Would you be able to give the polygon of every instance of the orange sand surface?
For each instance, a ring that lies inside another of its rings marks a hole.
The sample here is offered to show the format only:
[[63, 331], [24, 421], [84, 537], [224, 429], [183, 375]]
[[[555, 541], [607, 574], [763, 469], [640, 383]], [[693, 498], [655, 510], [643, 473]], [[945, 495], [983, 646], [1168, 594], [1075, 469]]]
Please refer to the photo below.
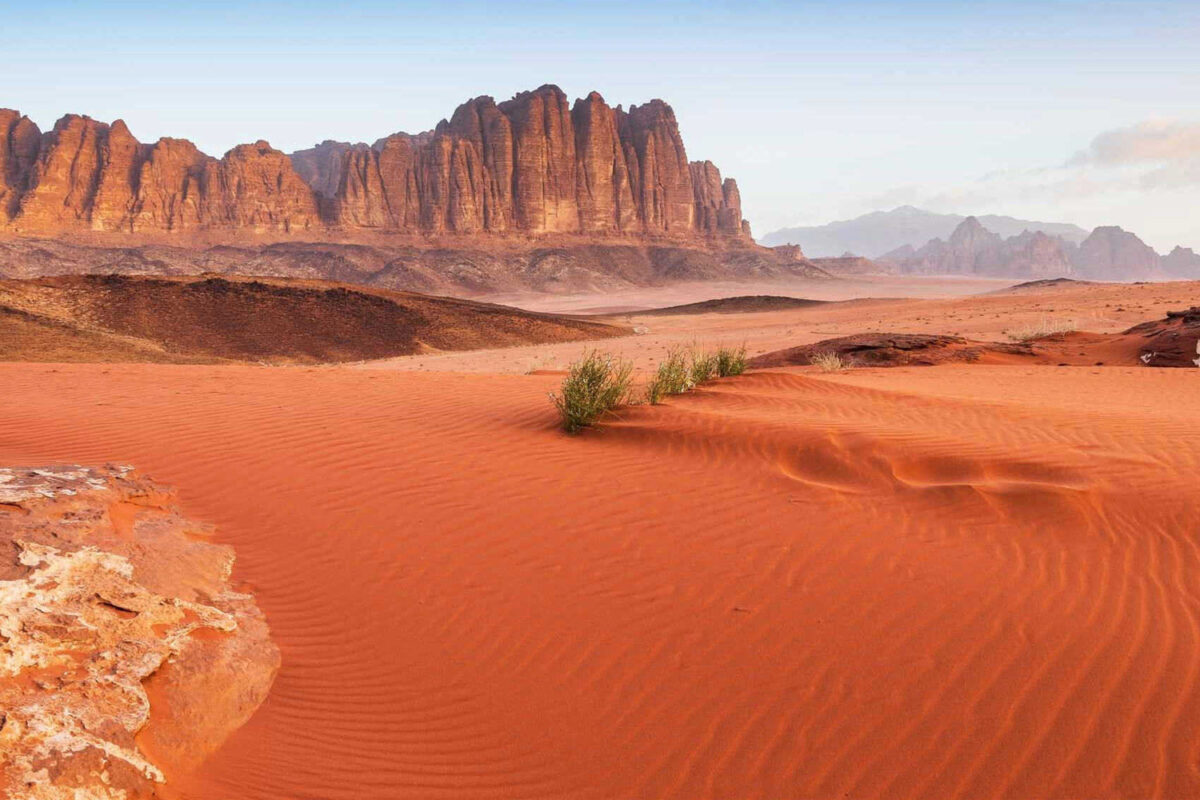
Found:
[[[186, 514], [211, 522], [239, 554], [235, 578], [258, 596], [284, 661], [267, 702], [197, 773], [169, 775], [167, 795], [186, 798], [740, 798], [1200, 797], [1200, 374], [1184, 369], [988, 366], [872, 369], [829, 375], [794, 369], [727, 379], [570, 439], [558, 432], [546, 397], [557, 377], [386, 369], [0, 364], [0, 463], [125, 461], [178, 490]], [[806, 310], [759, 321], [761, 344], [823, 338], [874, 317], [815, 318]], [[985, 298], [957, 330], [969, 335], [1000, 326]], [[929, 301], [911, 317], [955, 314], [955, 299]], [[495, 372], [521, 370], [516, 361], [492, 364]], [[1162, 316], [1141, 308], [1133, 322]]]

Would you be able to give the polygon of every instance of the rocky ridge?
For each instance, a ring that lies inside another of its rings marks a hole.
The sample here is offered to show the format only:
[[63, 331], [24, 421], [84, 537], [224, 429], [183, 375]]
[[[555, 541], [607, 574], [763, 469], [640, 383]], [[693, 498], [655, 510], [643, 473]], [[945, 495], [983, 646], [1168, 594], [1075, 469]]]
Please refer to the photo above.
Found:
[[[804, 243], [813, 263], [835, 274], [864, 271], [850, 260], [855, 252], [875, 257], [873, 263], [907, 274], [970, 275], [1034, 279], [1070, 276], [1096, 280], [1200, 279], [1200, 255], [1180, 246], [1162, 257], [1135, 235], [1116, 226], [1100, 226], [1089, 232], [1070, 224], [1037, 222], [993, 215], [964, 217], [935, 214], [906, 206], [817, 227], [787, 229], [766, 235], [761, 241], [768, 246], [784, 240]], [[852, 243], [850, 251], [835, 259], [831, 248]]]
[[57, 239], [0, 238], [0, 278], [31, 278], [69, 274], [192, 275], [205, 273], [323, 279], [389, 289], [470, 297], [529, 290], [545, 293], [612, 290], [632, 286], [659, 285], [677, 281], [728, 280], [768, 280], [797, 277], [827, 279], [832, 276], [805, 258], [798, 248], [764, 248], [753, 246], [711, 247], [696, 241], [572, 240], [510, 241], [501, 237], [488, 241], [469, 236], [456, 243], [400, 242], [371, 244], [316, 241], [227, 244], [199, 247], [182, 242], [108, 246]]
[[606, 338], [628, 334], [627, 328], [561, 315], [544, 314], [468, 300], [364, 288], [340, 283], [279, 278], [130, 276], [111, 274], [74, 276], [66, 275], [22, 281], [0, 281], [0, 361], [145, 361], [161, 363], [247, 363], [296, 364], [341, 363], [422, 353]]
[[596, 91], [572, 104], [557, 86], [546, 85], [498, 104], [489, 96], [469, 100], [431, 131], [418, 134], [396, 133], [370, 145], [327, 142], [288, 156], [263, 141], [237, 146], [217, 160], [183, 139], [163, 138], [152, 144], [139, 142], [121, 119], [109, 124], [70, 114], [45, 133], [17, 111], [0, 110], [0, 227], [22, 236], [98, 232], [184, 237], [259, 234], [279, 236], [382, 233], [429, 236], [473, 234], [631, 236], [750, 241], [737, 186], [710, 162], [689, 162], [672, 108], [660, 99], [625, 109], [609, 106]]
[[906, 245], [887, 253], [880, 260], [908, 274], [936, 274], [971, 275], [1038, 279], [1070, 276], [1089, 280], [1136, 280], [1200, 277], [1200, 256], [1178, 246], [1168, 257], [1161, 257], [1137, 236], [1116, 226], [1099, 226], [1079, 244], [1039, 231], [1027, 231], [1005, 239], [987, 229], [974, 217], [968, 217], [958, 225], [946, 241], [936, 237], [918, 250]]
[[987, 229], [974, 217], [968, 217], [959, 224], [946, 241], [936, 237], [918, 250], [905, 246], [886, 254], [879, 261], [896, 266], [900, 271], [911, 274], [954, 274], [1006, 276], [1033, 278], [1057, 277], [1075, 274], [1067, 250], [1068, 246], [1064, 240], [1038, 231], [1028, 231], [1005, 239]]

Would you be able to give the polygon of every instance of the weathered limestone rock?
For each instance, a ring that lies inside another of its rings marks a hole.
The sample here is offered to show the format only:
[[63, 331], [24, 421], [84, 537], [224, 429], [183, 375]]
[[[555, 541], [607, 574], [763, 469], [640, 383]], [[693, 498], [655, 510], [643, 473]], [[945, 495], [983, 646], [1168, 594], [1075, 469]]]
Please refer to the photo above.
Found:
[[[128, 468], [0, 469], [0, 795], [34, 800], [68, 798], [147, 798], [174, 770], [193, 766], [245, 721], [266, 696], [280, 659], [253, 598], [228, 587], [233, 552], [190, 535], [198, 527], [172, 511], [163, 489], [134, 477]], [[139, 742], [153, 750], [156, 760], [147, 757]]]

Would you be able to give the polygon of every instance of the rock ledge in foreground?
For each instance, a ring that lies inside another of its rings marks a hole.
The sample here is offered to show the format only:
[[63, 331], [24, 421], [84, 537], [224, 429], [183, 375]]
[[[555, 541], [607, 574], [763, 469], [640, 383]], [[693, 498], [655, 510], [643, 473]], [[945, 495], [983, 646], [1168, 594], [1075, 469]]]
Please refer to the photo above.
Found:
[[229, 587], [233, 549], [202, 540], [205, 529], [175, 512], [168, 491], [134, 475], [130, 467], [0, 468], [0, 768], [0, 797], [73, 799], [151, 797], [173, 770], [192, 768], [247, 719], [266, 696], [280, 662], [255, 599]]

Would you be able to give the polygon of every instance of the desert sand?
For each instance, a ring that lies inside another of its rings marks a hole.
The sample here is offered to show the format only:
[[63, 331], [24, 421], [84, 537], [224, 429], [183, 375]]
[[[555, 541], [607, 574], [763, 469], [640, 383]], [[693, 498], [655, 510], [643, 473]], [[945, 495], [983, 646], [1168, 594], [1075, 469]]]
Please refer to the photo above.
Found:
[[[133, 364], [0, 364], [0, 463], [128, 463], [178, 490], [183, 513], [215, 525], [217, 540], [237, 550], [234, 579], [259, 602], [283, 661], [267, 700], [199, 769], [169, 772], [164, 795], [181, 798], [913, 798], [1200, 797], [1200, 545], [1195, 475], [1200, 467], [1200, 403], [1196, 371], [1125, 366], [965, 365], [856, 369], [831, 375], [796, 366], [723, 379], [656, 407], [634, 407], [576, 438], [560, 433], [548, 398], [567, 363], [593, 345], [634, 359], [642, 369], [673, 344], [746, 343], [752, 354], [862, 331], [934, 332], [1000, 340], [1008, 329], [1046, 316], [1074, 318], [1084, 330], [1109, 333], [1195, 303], [1197, 284], [1081, 285], [967, 295], [922, 283], [914, 298], [869, 300], [765, 313], [651, 316], [633, 310], [705, 299], [679, 290], [619, 298], [617, 322], [647, 329], [641, 336], [315, 367]], [[559, 296], [526, 307], [577, 312], [600, 301]]]

